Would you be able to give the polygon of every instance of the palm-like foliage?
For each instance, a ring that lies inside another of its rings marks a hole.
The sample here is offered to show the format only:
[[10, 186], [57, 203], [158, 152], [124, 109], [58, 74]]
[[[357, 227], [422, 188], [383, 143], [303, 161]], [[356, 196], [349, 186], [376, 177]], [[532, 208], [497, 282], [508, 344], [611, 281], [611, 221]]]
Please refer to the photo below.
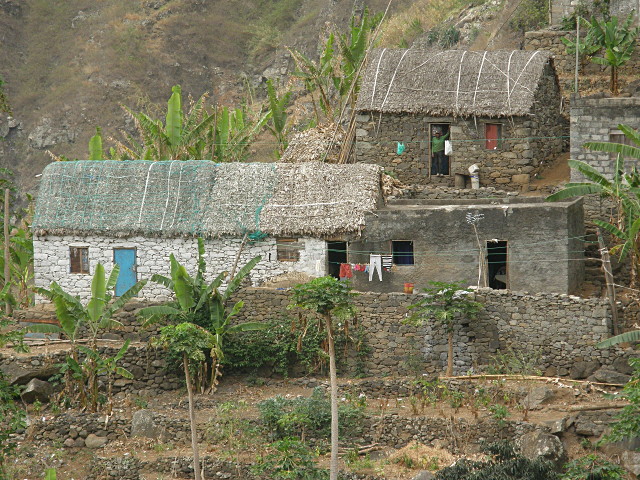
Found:
[[603, 52], [601, 57], [593, 56], [590, 61], [598, 64], [611, 67], [611, 91], [614, 95], [618, 95], [618, 69], [622, 66], [630, 59], [636, 44], [636, 39], [640, 30], [638, 27], [632, 27], [634, 20], [632, 12], [620, 26], [618, 18], [614, 16], [608, 21], [598, 19], [594, 17], [591, 19], [589, 33], [588, 35], [592, 34], [594, 44], [599, 45]]
[[407, 321], [414, 324], [420, 325], [427, 321], [432, 321], [445, 327], [448, 338], [448, 349], [447, 376], [453, 375], [453, 338], [454, 328], [457, 320], [475, 318], [482, 307], [481, 303], [470, 300], [470, 292], [462, 290], [462, 282], [454, 282], [450, 283], [431, 281], [429, 287], [423, 289], [425, 295], [418, 301], [407, 308], [414, 311]]
[[266, 124], [269, 130], [276, 139], [278, 143], [276, 154], [278, 158], [283, 154], [288, 145], [286, 137], [288, 132], [287, 117], [286, 109], [290, 100], [291, 92], [286, 92], [282, 97], [278, 97], [276, 90], [271, 79], [267, 80], [267, 91], [270, 115], [270, 122]]
[[[29, 327], [32, 331], [47, 333], [61, 332], [71, 341], [71, 353], [62, 369], [66, 372], [66, 387], [69, 394], [75, 393], [81, 402], [93, 411], [97, 410], [99, 394], [98, 385], [98, 375], [104, 371], [110, 375], [128, 373], [115, 365], [121, 359], [128, 345], [112, 359], [103, 357], [98, 351], [97, 340], [99, 333], [122, 324], [112, 317], [145, 286], [146, 280], [137, 282], [122, 295], [113, 300], [113, 292], [119, 273], [119, 266], [115, 265], [108, 279], [105, 274], [104, 266], [100, 263], [96, 265], [91, 287], [91, 296], [85, 307], [79, 297], [68, 294], [58, 283], [53, 282], [48, 289], [36, 287], [36, 292], [53, 302], [60, 327], [49, 325], [40, 325]], [[89, 348], [78, 346], [77, 342], [82, 328], [86, 328], [89, 333]], [[79, 350], [85, 354], [84, 362], [80, 362], [78, 356]]]
[[617, 127], [637, 146], [628, 145], [612, 142], [591, 142], [585, 143], [584, 147], [596, 151], [617, 154], [614, 169], [613, 178], [610, 180], [585, 162], [569, 160], [569, 165], [580, 172], [588, 181], [576, 183], [568, 183], [563, 189], [548, 197], [546, 201], [558, 201], [573, 197], [591, 194], [599, 194], [606, 197], [610, 197], [615, 203], [617, 208], [617, 218], [611, 222], [595, 219], [594, 223], [617, 239], [620, 243], [611, 249], [612, 253], [618, 254], [621, 261], [629, 255], [631, 262], [631, 285], [636, 285], [640, 268], [640, 175], [634, 167], [629, 174], [625, 170], [625, 157], [640, 159], [640, 134], [632, 128], [622, 124]]
[[222, 292], [221, 287], [228, 275], [226, 271], [219, 274], [210, 283], [205, 280], [206, 269], [204, 241], [198, 238], [198, 266], [195, 278], [190, 275], [185, 267], [178, 262], [172, 253], [170, 257], [170, 277], [157, 274], [152, 276], [151, 280], [164, 286], [174, 293], [175, 299], [166, 305], [148, 307], [140, 310], [139, 315], [146, 319], [145, 326], [167, 318], [173, 322], [188, 322], [206, 329], [212, 336], [212, 345], [210, 349], [212, 368], [208, 386], [206, 372], [207, 364], [201, 361], [200, 371], [194, 380], [201, 391], [214, 388], [220, 375], [219, 364], [224, 357], [223, 342], [226, 336], [232, 333], [265, 328], [262, 323], [250, 322], [231, 325], [231, 321], [240, 311], [245, 303], [241, 301], [236, 302], [231, 308], [227, 308], [228, 301], [244, 279], [262, 258], [257, 256], [244, 265]]

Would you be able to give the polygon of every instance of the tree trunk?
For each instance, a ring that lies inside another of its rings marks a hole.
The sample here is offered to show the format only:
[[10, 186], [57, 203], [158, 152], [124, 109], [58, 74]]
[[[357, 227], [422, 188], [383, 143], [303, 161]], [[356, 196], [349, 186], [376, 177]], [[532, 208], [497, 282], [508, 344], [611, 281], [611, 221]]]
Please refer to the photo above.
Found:
[[446, 374], [448, 377], [453, 376], [453, 332], [451, 329], [448, 333], [448, 348], [447, 369]]
[[614, 66], [611, 66], [611, 91], [614, 96], [618, 96], [619, 92], [618, 87], [618, 68]]
[[330, 471], [330, 480], [338, 480], [338, 449], [339, 445], [338, 426], [338, 412], [337, 395], [338, 391], [335, 356], [335, 351], [332, 324], [331, 317], [325, 314], [325, 327], [327, 331], [327, 336], [329, 348], [330, 374], [331, 400], [331, 448]]
[[194, 480], [201, 480], [197, 433], [196, 430], [196, 426], [195, 415], [193, 403], [193, 394], [189, 369], [189, 362], [186, 353], [183, 353], [183, 362], [188, 395], [189, 411], [193, 455], [194, 471]]

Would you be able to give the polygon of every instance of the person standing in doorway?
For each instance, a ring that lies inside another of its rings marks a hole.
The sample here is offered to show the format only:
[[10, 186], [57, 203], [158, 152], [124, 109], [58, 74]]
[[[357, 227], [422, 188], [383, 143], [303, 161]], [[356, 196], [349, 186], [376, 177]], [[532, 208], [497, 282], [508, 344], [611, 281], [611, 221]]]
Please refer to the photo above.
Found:
[[432, 155], [432, 175], [441, 176], [448, 175], [448, 165], [446, 164], [446, 160], [444, 152], [445, 148], [445, 142], [449, 136], [449, 132], [443, 135], [440, 129], [434, 129], [432, 137], [431, 149]]

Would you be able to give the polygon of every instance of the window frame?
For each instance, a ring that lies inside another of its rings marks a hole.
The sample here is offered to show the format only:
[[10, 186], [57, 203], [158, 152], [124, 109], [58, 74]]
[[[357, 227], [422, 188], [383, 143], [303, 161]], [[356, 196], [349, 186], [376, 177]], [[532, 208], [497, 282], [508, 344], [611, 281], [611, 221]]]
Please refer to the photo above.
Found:
[[90, 273], [89, 246], [79, 246], [69, 246], [69, 274], [76, 274], [89, 275]]
[[300, 254], [301, 246], [299, 238], [291, 237], [280, 237], [276, 239], [276, 260], [282, 262], [298, 262], [300, 259]]
[[[391, 255], [393, 259], [393, 264], [399, 266], [413, 266], [416, 264], [415, 259], [415, 242], [412, 240], [391, 240]], [[409, 256], [406, 252], [396, 252], [395, 245], [400, 243], [407, 244], [411, 245], [411, 251]], [[396, 261], [400, 257], [410, 257], [411, 263], [399, 263]]]

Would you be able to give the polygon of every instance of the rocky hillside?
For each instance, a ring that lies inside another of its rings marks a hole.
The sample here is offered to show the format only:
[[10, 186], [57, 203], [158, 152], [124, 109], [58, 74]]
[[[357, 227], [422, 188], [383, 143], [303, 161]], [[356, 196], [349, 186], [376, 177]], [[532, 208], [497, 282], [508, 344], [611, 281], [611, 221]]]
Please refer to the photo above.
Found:
[[12, 111], [13, 119], [0, 114], [0, 165], [14, 170], [20, 186], [32, 191], [37, 187], [37, 175], [50, 160], [47, 150], [72, 158], [86, 158], [88, 140], [100, 125], [106, 138], [120, 135], [122, 130], [132, 129], [120, 105], [159, 114], [156, 104], [166, 102], [173, 84], [181, 84], [184, 94], [196, 97], [210, 91], [212, 102], [237, 106], [250, 89], [259, 98], [266, 77], [285, 77], [294, 68], [284, 45], [313, 54], [329, 29], [345, 29], [353, 12], [383, 12], [389, 4], [388, 23], [380, 41], [389, 46], [408, 45], [443, 18], [458, 24], [466, 40], [480, 39], [485, 31], [482, 21], [498, 17], [504, 0], [475, 1], [409, 0], [354, 0], [120, 0], [51, 2], [46, 0], [0, 0], [0, 77], [5, 83], [4, 90]]

